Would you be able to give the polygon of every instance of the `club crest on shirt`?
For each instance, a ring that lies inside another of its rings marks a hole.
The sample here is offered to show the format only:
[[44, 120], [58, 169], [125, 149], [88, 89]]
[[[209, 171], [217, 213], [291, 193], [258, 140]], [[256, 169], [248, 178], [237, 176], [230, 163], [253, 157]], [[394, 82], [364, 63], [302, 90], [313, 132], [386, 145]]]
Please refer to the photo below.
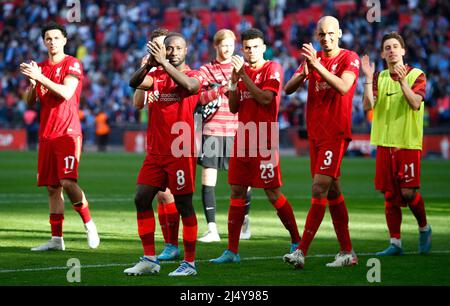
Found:
[[350, 65], [355, 67], [355, 68], [359, 69], [360, 65], [360, 63], [358, 59], [356, 59], [350, 63]]
[[59, 77], [60, 75], [61, 67], [58, 67], [56, 70], [56, 72], [55, 77]]
[[334, 63], [331, 67], [331, 72], [332, 74], [336, 74], [337, 64], [338, 66], [337, 62], [335, 65]]
[[273, 79], [279, 81], [277, 82], [281, 82], [280, 74], [277, 70], [276, 72], [271, 75], [270, 75], [269, 79]]
[[69, 71], [73, 71], [78, 73], [81, 74], [81, 68], [79, 63], [78, 62], [74, 62], [73, 65], [74, 66], [69, 66]]
[[255, 78], [255, 79], [254, 83], [257, 84], [259, 84], [261, 82], [260, 77], [261, 77], [261, 73], [258, 73]]

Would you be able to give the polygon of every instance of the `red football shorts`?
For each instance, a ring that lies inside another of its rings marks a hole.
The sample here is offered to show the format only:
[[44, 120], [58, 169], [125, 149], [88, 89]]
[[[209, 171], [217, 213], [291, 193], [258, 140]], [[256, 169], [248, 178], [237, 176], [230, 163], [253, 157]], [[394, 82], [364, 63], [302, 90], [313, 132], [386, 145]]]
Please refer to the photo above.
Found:
[[147, 154], [138, 176], [137, 184], [158, 187], [163, 191], [168, 187], [173, 194], [176, 195], [189, 194], [195, 191], [196, 158], [197, 157], [182, 157], [178, 158], [170, 156]]
[[59, 186], [61, 179], [72, 179], [76, 181], [78, 177], [78, 167], [81, 154], [82, 142], [82, 137], [80, 136], [65, 135], [51, 140], [42, 140], [39, 142], [38, 159], [38, 168], [37, 181], [38, 186]]
[[324, 140], [311, 139], [309, 140], [310, 152], [310, 169], [312, 177], [316, 174], [320, 174], [332, 177], [332, 178], [337, 179], [341, 175], [340, 171], [340, 167], [342, 162], [343, 157], [347, 149], [349, 144], [349, 140], [340, 138], [336, 139]]
[[277, 150], [272, 156], [266, 157], [238, 157], [234, 156], [230, 157], [228, 175], [228, 181], [230, 185], [252, 186], [251, 187], [268, 189], [279, 188], [282, 184], [282, 179], [279, 161], [279, 154]]
[[388, 191], [395, 193], [400, 191], [401, 188], [420, 188], [420, 172], [421, 150], [405, 149], [377, 146], [376, 160], [375, 189], [383, 192]]

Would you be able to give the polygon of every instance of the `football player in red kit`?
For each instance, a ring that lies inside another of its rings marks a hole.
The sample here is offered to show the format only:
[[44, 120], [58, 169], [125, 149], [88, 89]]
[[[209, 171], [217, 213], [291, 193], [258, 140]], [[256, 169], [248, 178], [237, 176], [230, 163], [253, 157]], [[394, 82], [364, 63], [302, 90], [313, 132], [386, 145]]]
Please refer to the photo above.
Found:
[[77, 183], [79, 162], [81, 154], [82, 134], [78, 111], [83, 79], [83, 68], [79, 60], [64, 53], [64, 47], [67, 41], [67, 33], [65, 27], [55, 23], [50, 23], [42, 28], [42, 36], [45, 45], [48, 50], [48, 59], [38, 64], [34, 61], [20, 64], [20, 72], [28, 78], [31, 84], [26, 93], [26, 100], [28, 105], [34, 105], [38, 97], [41, 104], [40, 117], [38, 168], [37, 182], [38, 186], [46, 186], [48, 194], [52, 237], [47, 243], [31, 249], [33, 251], [64, 250], [65, 246], [63, 238], [64, 202], [63, 189], [72, 203], [72, 207], [80, 214], [87, 233], [88, 247], [97, 248], [100, 242], [96, 227], [90, 215], [89, 205], [83, 192]]
[[351, 139], [352, 100], [356, 86], [360, 67], [360, 61], [358, 56], [355, 52], [340, 48], [338, 43], [342, 33], [337, 19], [331, 16], [324, 16], [318, 22], [316, 30], [317, 37], [323, 51], [316, 51], [311, 44], [304, 44], [301, 51], [306, 60], [294, 74], [285, 86], [286, 95], [296, 91], [307, 77], [309, 81], [307, 105], [307, 127], [310, 150], [310, 168], [313, 179], [311, 206], [308, 213], [301, 242], [297, 250], [284, 256], [283, 260], [293, 265], [297, 268], [303, 268], [305, 257], [312, 241], [323, 219], [328, 202], [334, 227], [340, 246], [340, 251], [333, 262], [326, 264], [330, 267], [337, 267], [357, 264], [357, 257], [353, 251], [348, 226], [348, 213], [340, 185], [340, 168], [343, 157]]
[[231, 187], [231, 196], [228, 214], [228, 249], [219, 257], [210, 261], [217, 264], [241, 262], [238, 249], [241, 227], [244, 221], [247, 190], [249, 186], [257, 188], [263, 188], [269, 200], [276, 210], [281, 221], [290, 234], [291, 238], [291, 252], [300, 244], [300, 238], [292, 207], [280, 190], [282, 184], [278, 148], [278, 131], [277, 120], [282, 87], [282, 66], [273, 61], [266, 61], [263, 56], [266, 49], [264, 42], [264, 35], [260, 30], [252, 28], [241, 33], [242, 49], [246, 62], [239, 56], [232, 56], [233, 70], [229, 86], [229, 105], [231, 113], [238, 113], [239, 124], [234, 141], [234, 151], [230, 159], [228, 180]]
[[[187, 44], [185, 39], [180, 33], [169, 33], [164, 40], [165, 44], [161, 45], [156, 42], [149, 42], [147, 46], [151, 55], [147, 63], [134, 73], [130, 81], [130, 86], [140, 89], [153, 91], [154, 99], [150, 114], [148, 132], [152, 135], [149, 139], [148, 152], [137, 179], [137, 188], [135, 196], [138, 230], [144, 250], [144, 255], [136, 265], [123, 271], [127, 274], [134, 275], [158, 273], [160, 269], [160, 264], [156, 257], [154, 240], [155, 226], [155, 220], [152, 202], [158, 191], [164, 190], [168, 187], [174, 196], [176, 207], [182, 218], [183, 230], [184, 259], [179, 267], [168, 276], [185, 276], [197, 274], [195, 263], [195, 251], [197, 236], [197, 221], [192, 201], [195, 184], [195, 178], [196, 164], [194, 138], [194, 112], [203, 80], [198, 71], [191, 70], [185, 63]], [[157, 66], [163, 67], [148, 74], [151, 68]]]

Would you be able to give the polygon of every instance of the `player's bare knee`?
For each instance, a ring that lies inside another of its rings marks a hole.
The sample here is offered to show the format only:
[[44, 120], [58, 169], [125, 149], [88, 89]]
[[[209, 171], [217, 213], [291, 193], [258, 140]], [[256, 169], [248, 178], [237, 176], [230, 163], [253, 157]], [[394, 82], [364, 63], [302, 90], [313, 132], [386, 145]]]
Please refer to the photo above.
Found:
[[138, 190], [137, 192], [136, 190], [135, 198], [134, 200], [137, 211], [144, 211], [148, 209], [151, 205], [150, 195], [144, 191]]
[[327, 192], [327, 186], [323, 184], [319, 183], [313, 183], [312, 188], [312, 196], [315, 198], [322, 198], [326, 196]]
[[61, 194], [61, 186], [47, 186], [47, 192], [49, 197], [60, 196]]
[[270, 201], [273, 206], [281, 195], [282, 195], [278, 188], [276, 189], [264, 189], [264, 190], [269, 201]]
[[331, 189], [328, 191], [327, 198], [328, 200], [332, 200], [336, 199], [340, 196], [341, 192], [337, 190]]
[[231, 188], [231, 198], [236, 199], [245, 199], [247, 192], [247, 187], [236, 185], [232, 185]]
[[413, 189], [402, 189], [401, 192], [402, 197], [405, 201], [409, 203], [410, 202], [415, 198], [415, 193], [417, 192]]
[[75, 188], [76, 188], [77, 184], [74, 180], [66, 179], [62, 179], [61, 181], [60, 179], [60, 183], [63, 188], [66, 192]]
[[189, 195], [182, 195], [174, 196], [175, 204], [178, 211], [182, 217], [187, 217], [191, 216], [195, 214], [195, 211], [192, 202], [192, 194], [187, 194]]
[[393, 198], [393, 193], [388, 191], [384, 192], [384, 198], [386, 203], [389, 203], [393, 201], [394, 197]]

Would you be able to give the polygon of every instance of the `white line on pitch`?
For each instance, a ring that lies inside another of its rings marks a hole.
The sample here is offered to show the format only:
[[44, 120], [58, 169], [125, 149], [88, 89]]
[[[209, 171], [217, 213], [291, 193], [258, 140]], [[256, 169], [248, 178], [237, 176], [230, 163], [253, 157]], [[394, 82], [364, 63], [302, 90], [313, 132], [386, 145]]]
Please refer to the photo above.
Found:
[[[29, 272], [45, 271], [58, 270], [65, 270], [71, 268], [66, 266], [58, 266], [54, 267], [32, 268], [14, 269], [0, 270], [0, 273]], [[130, 266], [136, 263], [111, 263], [109, 264], [101, 264], [85, 265], [81, 265], [81, 268], [102, 268], [111, 267]], [[249, 261], [270, 260], [281, 259], [281, 256], [274, 256], [270, 257], [252, 257], [240, 258], [244, 261]], [[309, 258], [315, 258], [334, 257], [336, 254], [316, 254], [307, 256]], [[449, 254], [450, 250], [438, 250], [436, 251], [431, 251], [430, 254]], [[376, 254], [374, 253], [358, 253], [358, 257], [373, 256]], [[417, 254], [417, 252], [411, 252], [404, 252], [404, 254], [409, 255]], [[209, 259], [202, 259], [195, 262], [209, 262]], [[176, 263], [179, 261], [166, 261], [163, 263]]]

